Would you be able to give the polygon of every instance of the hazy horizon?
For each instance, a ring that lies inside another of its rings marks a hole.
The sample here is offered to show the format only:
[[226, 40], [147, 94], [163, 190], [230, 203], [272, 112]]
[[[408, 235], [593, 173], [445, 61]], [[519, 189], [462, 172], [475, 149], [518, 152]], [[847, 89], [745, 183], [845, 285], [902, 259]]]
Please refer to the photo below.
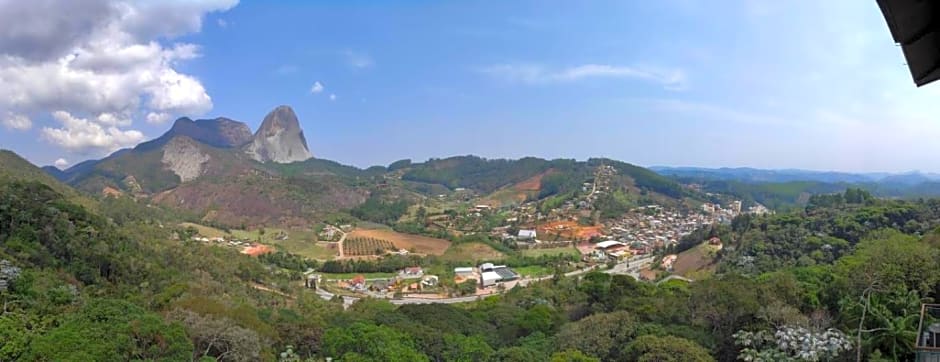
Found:
[[929, 135], [940, 134], [938, 84], [916, 88], [875, 2], [841, 1], [746, 1], [717, 4], [691, 1], [570, 3], [525, 1], [509, 3], [357, 4], [291, 1], [278, 3], [228, 0], [156, 3], [131, 3], [97, 0], [73, 6], [3, 2], [0, 21], [0, 143], [39, 165], [55, 164], [66, 167], [160, 136], [179, 117], [201, 118], [228, 117], [257, 128], [265, 114], [279, 103], [295, 108], [314, 156], [364, 168], [407, 158], [421, 160], [471, 154], [489, 158], [575, 158], [606, 157], [645, 166], [738, 167], [848, 172], [940, 172], [939, 147]]

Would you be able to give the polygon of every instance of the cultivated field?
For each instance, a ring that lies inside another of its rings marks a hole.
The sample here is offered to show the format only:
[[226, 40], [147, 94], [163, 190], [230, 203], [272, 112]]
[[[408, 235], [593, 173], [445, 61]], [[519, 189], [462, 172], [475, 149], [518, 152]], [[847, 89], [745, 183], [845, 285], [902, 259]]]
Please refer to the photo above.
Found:
[[387, 240], [367, 237], [352, 237], [345, 240], [343, 244], [344, 253], [349, 256], [360, 256], [383, 255], [387, 252], [396, 250], [397, 248], [392, 243]]
[[451, 241], [423, 236], [399, 233], [389, 229], [371, 229], [369, 230], [357, 228], [348, 234], [346, 242], [344, 242], [344, 250], [348, 255], [349, 249], [346, 243], [351, 239], [360, 238], [370, 238], [374, 239], [385, 240], [394, 245], [396, 249], [404, 249], [421, 254], [442, 255], [450, 245]]

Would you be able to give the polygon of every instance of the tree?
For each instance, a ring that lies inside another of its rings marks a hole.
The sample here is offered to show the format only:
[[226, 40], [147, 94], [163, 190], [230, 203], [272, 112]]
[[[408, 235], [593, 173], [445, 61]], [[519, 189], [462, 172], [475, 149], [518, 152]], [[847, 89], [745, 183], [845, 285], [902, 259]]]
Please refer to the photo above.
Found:
[[869, 342], [875, 342], [887, 349], [882, 351], [893, 356], [910, 354], [912, 346], [903, 342], [905, 325], [910, 324], [921, 299], [933, 291], [940, 280], [940, 271], [936, 267], [940, 262], [940, 251], [911, 237], [892, 230], [874, 232], [870, 238], [862, 241], [855, 252], [838, 260], [836, 267], [837, 282], [841, 285], [844, 297], [840, 300], [839, 307], [846, 320], [854, 323], [856, 351], [856, 359], [861, 360], [864, 346], [875, 347]]
[[526, 335], [537, 332], [548, 334], [554, 331], [555, 327], [561, 323], [561, 316], [549, 306], [545, 304], [537, 304], [516, 318], [515, 324], [519, 326]]
[[105, 299], [96, 299], [91, 301], [75, 314], [68, 316], [61, 325], [34, 339], [30, 345], [30, 350], [24, 359], [29, 360], [82, 361], [101, 360], [154, 360], [173, 361], [190, 359], [193, 351], [193, 346], [182, 327], [175, 323], [167, 323], [161, 318], [125, 301]]
[[636, 336], [636, 324], [632, 315], [626, 312], [620, 311], [616, 312], [596, 314], [575, 322], [564, 325], [555, 337], [555, 351], [577, 350], [604, 360], [619, 360], [622, 355], [622, 349]]
[[557, 352], [552, 355], [550, 361], [553, 362], [600, 362], [600, 359], [589, 356], [577, 350], [566, 350], [568, 351]]
[[755, 319], [761, 307], [760, 301], [757, 294], [759, 289], [751, 279], [734, 274], [716, 278], [708, 279], [696, 282], [691, 285], [691, 294], [689, 306], [693, 323], [709, 329], [719, 343], [719, 359], [725, 359], [732, 358], [736, 351], [731, 335]]
[[487, 360], [493, 355], [494, 351], [485, 341], [482, 336], [478, 335], [468, 337], [458, 334], [444, 334], [444, 341], [446, 345], [443, 355], [444, 359], [448, 361], [462, 362], [483, 361]]
[[539, 351], [528, 347], [514, 346], [512, 347], [503, 348], [499, 350], [492, 356], [491, 361], [500, 362], [523, 362], [543, 360], [549, 357]]
[[457, 285], [458, 294], [463, 295], [471, 295], [476, 293], [477, 287], [477, 279], [468, 279], [463, 282]]
[[707, 350], [696, 343], [680, 337], [670, 336], [642, 335], [644, 336], [637, 337], [634, 341], [627, 345], [624, 358], [626, 360], [642, 362], [705, 362], [714, 361]]
[[735, 333], [735, 343], [742, 348], [740, 352], [739, 358], [748, 361], [828, 361], [833, 360], [845, 354], [852, 349], [852, 344], [849, 338], [839, 330], [833, 329], [818, 331], [802, 327], [782, 326], [774, 331], [762, 330], [757, 332], [741, 331]]
[[170, 318], [183, 324], [196, 347], [192, 354], [192, 359], [198, 359], [204, 357], [212, 357], [219, 360], [238, 361], [249, 361], [261, 359], [262, 340], [255, 331], [241, 327], [229, 318], [204, 315], [186, 309], [177, 309], [170, 314]]
[[345, 360], [400, 361], [428, 361], [428, 357], [417, 350], [412, 340], [405, 335], [388, 327], [369, 324], [357, 321], [348, 327], [335, 327], [327, 330], [324, 336], [324, 355]]

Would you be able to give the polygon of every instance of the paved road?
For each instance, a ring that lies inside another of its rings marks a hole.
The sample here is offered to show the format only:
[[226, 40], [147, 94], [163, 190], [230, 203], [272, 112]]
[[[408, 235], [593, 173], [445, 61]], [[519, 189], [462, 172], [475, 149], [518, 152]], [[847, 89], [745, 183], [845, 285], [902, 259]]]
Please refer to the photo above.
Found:
[[340, 239], [338, 242], [338, 254], [340, 255], [337, 257], [341, 259], [344, 258], [344, 242], [348, 234], [340, 229], [340, 231], [342, 234]]
[[645, 257], [636, 259], [630, 259], [622, 263], [618, 263], [611, 269], [603, 272], [610, 274], [630, 275], [639, 281], [639, 270], [651, 264], [655, 258], [652, 256]]

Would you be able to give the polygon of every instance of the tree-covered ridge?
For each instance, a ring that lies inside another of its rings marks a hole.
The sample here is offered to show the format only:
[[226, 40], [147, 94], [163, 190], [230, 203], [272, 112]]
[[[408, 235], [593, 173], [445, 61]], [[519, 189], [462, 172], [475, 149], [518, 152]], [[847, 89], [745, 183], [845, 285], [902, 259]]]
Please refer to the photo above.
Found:
[[410, 169], [403, 174], [402, 178], [405, 180], [441, 184], [451, 188], [467, 188], [476, 190], [482, 193], [490, 193], [503, 186], [522, 181], [546, 170], [552, 167], [552, 161], [535, 158], [523, 158], [518, 160], [498, 159], [486, 159], [474, 156], [459, 156], [443, 159], [432, 159], [420, 164], [412, 164]]
[[529, 157], [516, 160], [498, 159], [486, 159], [474, 156], [462, 156], [443, 159], [432, 159], [424, 163], [416, 164], [400, 162], [397, 167], [410, 167], [401, 177], [406, 180], [440, 184], [453, 188], [459, 187], [472, 189], [482, 193], [491, 193], [499, 188], [519, 182], [549, 170], [553, 171], [542, 179], [543, 192], [538, 196], [543, 197], [578, 189], [581, 183], [589, 179], [597, 167], [604, 165], [612, 166], [621, 174], [631, 179], [634, 186], [640, 189], [658, 193], [673, 198], [692, 196], [691, 192], [675, 181], [644, 168], [620, 161], [593, 158], [586, 161], [578, 161], [566, 159], [547, 160]]
[[756, 273], [772, 271], [782, 268], [797, 266], [810, 266], [823, 263], [830, 263], [853, 250], [854, 246], [871, 233], [883, 229], [894, 229], [910, 235], [926, 235], [940, 225], [940, 200], [922, 200], [912, 201], [875, 199], [863, 190], [849, 188], [845, 193], [817, 195], [812, 196], [807, 207], [798, 211], [761, 217], [743, 215], [734, 220], [730, 227], [730, 246], [722, 251], [723, 265], [727, 270]]

